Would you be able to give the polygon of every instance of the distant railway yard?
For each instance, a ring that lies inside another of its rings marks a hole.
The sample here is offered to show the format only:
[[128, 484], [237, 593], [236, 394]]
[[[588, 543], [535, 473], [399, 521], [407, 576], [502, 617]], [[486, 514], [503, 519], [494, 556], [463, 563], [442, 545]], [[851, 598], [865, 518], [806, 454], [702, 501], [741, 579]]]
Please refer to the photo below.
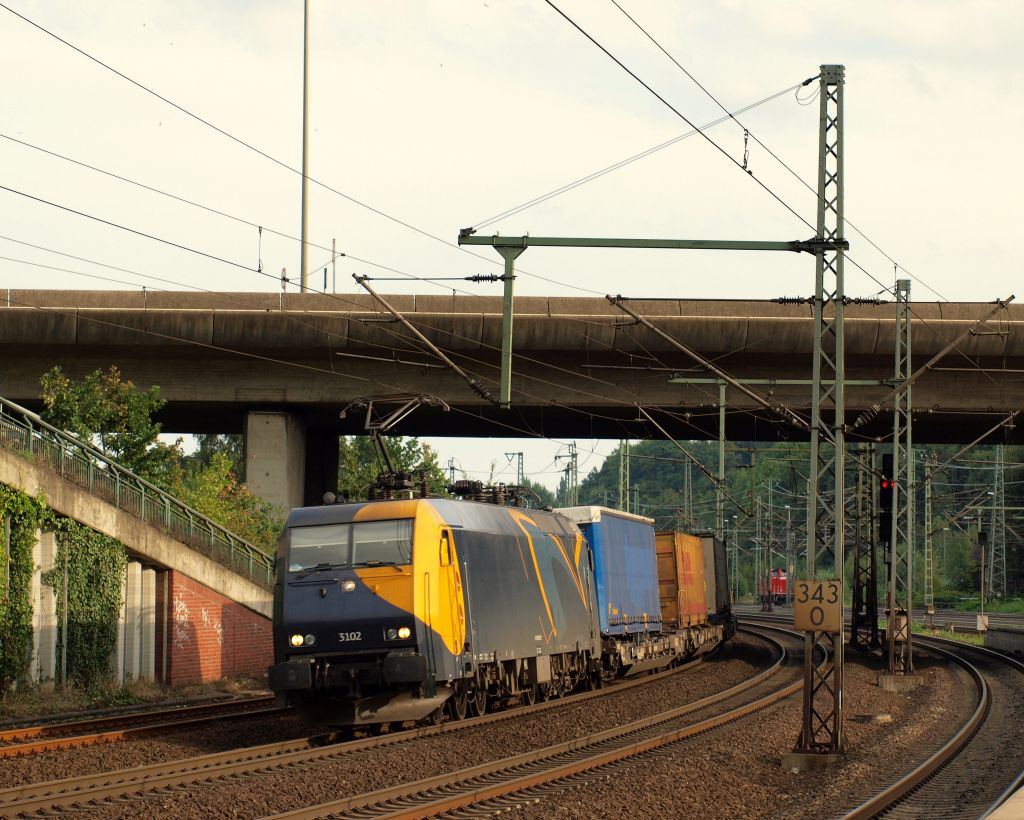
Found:
[[[1020, 776], [1020, 758], [1002, 753], [1022, 743], [1019, 715], [1024, 708], [1024, 676], [1020, 665], [979, 650], [923, 640], [917, 658], [918, 687], [913, 697], [880, 689], [875, 683], [884, 666], [876, 657], [847, 656], [845, 695], [850, 751], [841, 766], [800, 774], [779, 764], [794, 744], [793, 727], [800, 723], [803, 636], [754, 616], [744, 620], [736, 636], [711, 654], [674, 669], [529, 706], [512, 703], [492, 714], [434, 725], [373, 727], [349, 737], [316, 732], [289, 712], [236, 716], [165, 715], [158, 732], [123, 736], [100, 745], [71, 745], [9, 757], [0, 769], [0, 815], [29, 817], [79, 811], [98, 817], [153, 816], [176, 818], [264, 816], [311, 817], [487, 816], [622, 817], [624, 812], [655, 817], [871, 817], [889, 807], [895, 817], [981, 817]], [[110, 716], [106, 730], [130, 719]], [[66, 723], [60, 732], [71, 737], [79, 732]], [[92, 736], [97, 726], [88, 723], [80, 732]], [[878, 796], [907, 777], [895, 792]]]

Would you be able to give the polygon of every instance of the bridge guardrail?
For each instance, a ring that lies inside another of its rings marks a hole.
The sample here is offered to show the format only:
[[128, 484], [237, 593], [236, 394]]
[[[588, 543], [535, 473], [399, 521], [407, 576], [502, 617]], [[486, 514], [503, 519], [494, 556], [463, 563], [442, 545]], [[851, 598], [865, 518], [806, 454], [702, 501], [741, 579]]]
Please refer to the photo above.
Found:
[[34, 463], [51, 468], [65, 479], [83, 488], [119, 509], [129, 513], [257, 584], [269, 588], [273, 585], [273, 557], [241, 538], [161, 489], [129, 471], [79, 439], [47, 423], [36, 414], [8, 400], [0, 398], [0, 445], [28, 456]]

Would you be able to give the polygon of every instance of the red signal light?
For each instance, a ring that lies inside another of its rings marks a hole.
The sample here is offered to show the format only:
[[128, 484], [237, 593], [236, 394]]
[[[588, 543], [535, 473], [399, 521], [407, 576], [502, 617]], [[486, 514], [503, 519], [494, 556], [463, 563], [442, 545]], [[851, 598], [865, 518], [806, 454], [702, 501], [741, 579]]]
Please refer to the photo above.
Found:
[[880, 485], [882, 489], [892, 489], [894, 486], [894, 482], [889, 479], [883, 478]]

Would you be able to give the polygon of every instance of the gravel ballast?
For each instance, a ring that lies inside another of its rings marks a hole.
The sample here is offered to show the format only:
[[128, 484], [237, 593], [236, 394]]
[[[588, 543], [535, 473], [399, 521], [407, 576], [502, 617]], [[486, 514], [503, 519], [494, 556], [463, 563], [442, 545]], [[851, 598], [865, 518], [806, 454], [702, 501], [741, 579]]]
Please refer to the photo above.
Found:
[[[782, 755], [791, 750], [799, 730], [801, 705], [800, 695], [742, 721], [646, 759], [611, 779], [586, 784], [511, 813], [521, 817], [609, 818], [626, 816], [731, 818], [738, 817], [816, 818], [834, 816], [888, 784], [953, 734], [974, 707], [964, 695], [971, 683], [958, 669], [920, 652], [917, 671], [924, 685], [910, 694], [886, 693], [875, 685], [880, 665], [847, 651], [845, 705], [850, 752], [841, 764], [817, 772], [798, 774], [781, 768]], [[740, 633], [726, 650], [696, 668], [631, 690], [575, 704], [569, 701], [545, 712], [402, 744], [199, 787], [96, 810], [94, 818], [158, 813], [162, 818], [258, 817], [409, 782], [569, 740], [698, 700], [746, 680], [771, 662], [775, 652], [759, 639]], [[309, 732], [296, 718], [228, 723], [188, 735], [63, 751], [7, 762], [0, 769], [0, 782], [10, 785], [195, 756], [218, 750], [303, 736]], [[891, 714], [890, 723], [858, 721], [857, 715]]]

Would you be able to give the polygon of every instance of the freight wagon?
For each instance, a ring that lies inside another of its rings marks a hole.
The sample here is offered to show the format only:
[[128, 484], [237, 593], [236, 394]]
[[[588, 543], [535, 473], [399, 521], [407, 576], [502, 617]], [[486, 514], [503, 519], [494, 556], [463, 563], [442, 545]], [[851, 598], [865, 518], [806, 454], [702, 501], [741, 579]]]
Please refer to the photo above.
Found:
[[[671, 532], [654, 534], [654, 519], [597, 506], [585, 506], [554, 510], [574, 521], [590, 544], [594, 555], [604, 670], [611, 676], [625, 676], [662, 668], [711, 648], [734, 631], [729, 600], [725, 546], [715, 538]], [[666, 596], [676, 596], [676, 610], [666, 606]]]

